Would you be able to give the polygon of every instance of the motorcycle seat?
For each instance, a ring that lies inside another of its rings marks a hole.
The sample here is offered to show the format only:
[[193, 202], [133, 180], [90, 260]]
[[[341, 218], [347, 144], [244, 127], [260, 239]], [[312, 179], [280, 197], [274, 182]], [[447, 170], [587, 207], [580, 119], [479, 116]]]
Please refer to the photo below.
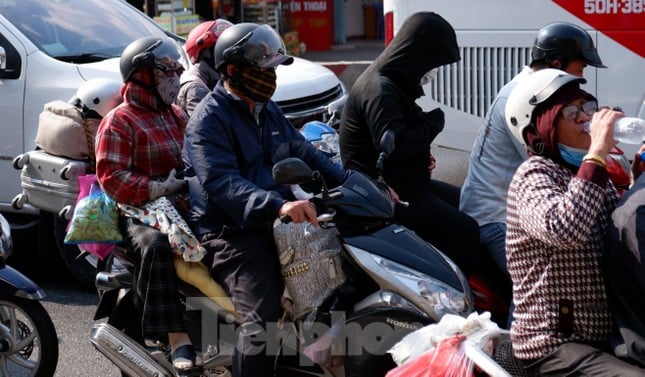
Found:
[[175, 269], [178, 277], [183, 281], [197, 288], [203, 294], [212, 300], [225, 310], [237, 316], [235, 309], [232, 302], [220, 284], [211, 277], [207, 267], [203, 263], [187, 262], [180, 256], [175, 256], [174, 261]]

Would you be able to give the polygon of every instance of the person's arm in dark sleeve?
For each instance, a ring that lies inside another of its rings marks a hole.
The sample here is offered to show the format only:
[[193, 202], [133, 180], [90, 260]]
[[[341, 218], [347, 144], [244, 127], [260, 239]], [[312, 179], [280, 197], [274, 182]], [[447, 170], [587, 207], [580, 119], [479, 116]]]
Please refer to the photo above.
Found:
[[[391, 130], [395, 133], [396, 151], [390, 157], [391, 161], [399, 160], [404, 161], [418, 154], [420, 150], [429, 152], [429, 147], [432, 140], [441, 129], [437, 129], [438, 125], [428, 126], [428, 121], [417, 124], [411, 124], [407, 121], [408, 115], [404, 114], [404, 109], [410, 109], [410, 104], [405, 103], [406, 99], [402, 97], [395, 87], [390, 88], [384, 87], [381, 96], [372, 96], [364, 105], [365, 120], [369, 126], [372, 137], [372, 141], [377, 148], [383, 133], [387, 130]], [[443, 124], [443, 114], [440, 110], [430, 115]], [[418, 113], [421, 114], [421, 108]]]

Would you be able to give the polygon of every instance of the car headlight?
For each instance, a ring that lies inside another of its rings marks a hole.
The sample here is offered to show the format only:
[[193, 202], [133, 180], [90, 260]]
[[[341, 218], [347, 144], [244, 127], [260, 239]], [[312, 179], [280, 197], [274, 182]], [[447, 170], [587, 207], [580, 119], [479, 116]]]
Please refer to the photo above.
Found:
[[423, 298], [426, 305], [426, 310], [429, 309], [435, 313], [440, 317], [448, 313], [459, 315], [467, 315], [471, 310], [470, 305], [468, 305], [465, 293], [427, 275], [390, 260], [376, 255], [372, 255], [378, 265], [398, 280], [408, 288]]

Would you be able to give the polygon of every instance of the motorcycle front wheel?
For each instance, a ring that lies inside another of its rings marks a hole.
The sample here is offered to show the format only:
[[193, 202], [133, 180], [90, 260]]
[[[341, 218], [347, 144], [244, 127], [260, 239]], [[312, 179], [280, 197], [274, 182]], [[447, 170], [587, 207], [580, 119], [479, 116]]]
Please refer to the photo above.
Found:
[[0, 376], [25, 376], [42, 377], [53, 376], [57, 366], [59, 352], [57, 336], [54, 325], [49, 315], [40, 302], [8, 295], [0, 294]]

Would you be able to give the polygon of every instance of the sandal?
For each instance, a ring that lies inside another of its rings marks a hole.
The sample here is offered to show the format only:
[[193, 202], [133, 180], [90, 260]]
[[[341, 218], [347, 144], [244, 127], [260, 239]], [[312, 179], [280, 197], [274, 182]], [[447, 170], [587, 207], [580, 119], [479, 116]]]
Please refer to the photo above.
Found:
[[[198, 377], [202, 375], [203, 369], [203, 365], [197, 365], [196, 361], [197, 359], [197, 354], [193, 345], [191, 344], [186, 344], [179, 347], [171, 354], [171, 358], [172, 364], [176, 377]], [[192, 366], [184, 368], [177, 367], [176, 362], [185, 362], [190, 360]]]

